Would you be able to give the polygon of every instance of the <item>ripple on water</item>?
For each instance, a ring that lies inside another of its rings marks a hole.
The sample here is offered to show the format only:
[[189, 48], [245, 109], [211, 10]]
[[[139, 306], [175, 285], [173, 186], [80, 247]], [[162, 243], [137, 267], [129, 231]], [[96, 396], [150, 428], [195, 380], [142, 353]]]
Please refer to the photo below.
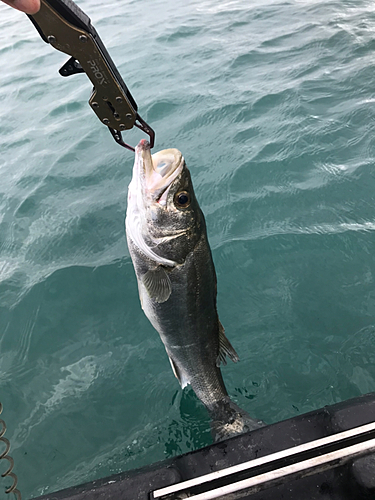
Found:
[[147, 117], [148, 121], [153, 122], [157, 120], [165, 119], [170, 115], [176, 112], [179, 108], [180, 103], [167, 101], [159, 101], [148, 108]]
[[181, 40], [184, 41], [185, 39], [193, 37], [201, 33], [204, 28], [200, 26], [182, 25], [178, 25], [173, 32], [165, 33], [157, 37], [155, 41], [162, 42], [173, 43], [177, 42]]
[[[372, 390], [374, 382], [373, 338], [375, 319], [374, 275], [374, 110], [373, 85], [374, 13], [368, 1], [348, 2], [218, 1], [208, 0], [183, 3], [130, 1], [125, 15], [122, 2], [110, 1], [110, 9], [99, 0], [82, 0], [82, 9], [87, 10], [138, 103], [140, 115], [156, 128], [156, 150], [175, 146], [183, 152], [191, 172], [197, 196], [205, 214], [218, 277], [218, 305], [220, 318], [242, 362], [226, 366], [222, 373], [231, 396], [252, 415], [273, 422]], [[30, 497], [142, 465], [210, 443], [208, 414], [190, 390], [181, 392], [173, 376], [162, 343], [142, 312], [124, 235], [124, 214], [133, 156], [116, 144], [87, 104], [91, 85], [83, 74], [65, 80], [56, 73], [66, 57], [44, 44], [27, 18], [0, 3], [0, 60], [4, 69], [0, 89], [0, 174], [0, 387], [18, 471], [22, 470], [22, 494]], [[123, 137], [133, 144], [144, 135], [128, 130]]]
[[[373, 353], [373, 348], [375, 337], [375, 326], [371, 324], [358, 331], [353, 333], [349, 338], [344, 341], [339, 351], [338, 355], [345, 368], [343, 371], [345, 377], [344, 382], [347, 387], [348, 392], [350, 391], [354, 395], [358, 395], [372, 392], [375, 380], [375, 357]], [[375, 304], [374, 296], [371, 303]]]

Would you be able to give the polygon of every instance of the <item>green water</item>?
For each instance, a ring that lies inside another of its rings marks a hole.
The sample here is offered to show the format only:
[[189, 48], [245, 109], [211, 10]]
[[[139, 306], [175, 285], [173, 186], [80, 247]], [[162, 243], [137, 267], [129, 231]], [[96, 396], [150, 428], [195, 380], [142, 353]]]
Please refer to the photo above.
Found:
[[[190, 1], [180, 5], [170, 1], [82, 1], [78, 4], [89, 14], [137, 102], [141, 116], [156, 129], [156, 150], [175, 146], [182, 151], [192, 174], [195, 190], [206, 218], [218, 279], [218, 309], [223, 324], [242, 361], [222, 369], [230, 396], [253, 416], [270, 423], [375, 390], [375, 264], [374, 153], [375, 81], [375, 9], [372, 1], [269, 1]], [[44, 44], [27, 17], [0, 4], [0, 394], [21, 492], [28, 498], [146, 464], [211, 443], [207, 413], [190, 389], [179, 390], [160, 339], [140, 309], [136, 281], [124, 236], [124, 213], [134, 155], [118, 146], [87, 105], [92, 85], [84, 74], [64, 79], [56, 73], [67, 57]], [[134, 144], [143, 136], [132, 131], [125, 138]]]

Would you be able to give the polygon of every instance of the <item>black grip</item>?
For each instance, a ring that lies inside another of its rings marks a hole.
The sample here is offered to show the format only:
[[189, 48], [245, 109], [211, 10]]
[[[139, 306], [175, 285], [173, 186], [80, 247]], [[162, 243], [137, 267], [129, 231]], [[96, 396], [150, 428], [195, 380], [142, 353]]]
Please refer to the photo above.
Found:
[[[44, 9], [50, 12], [55, 12], [65, 23], [70, 25], [75, 28], [82, 31], [92, 38], [103, 58], [106, 62], [113, 76], [117, 81], [131, 104], [135, 112], [137, 111], [137, 105], [134, 99], [130, 93], [108, 52], [95, 29], [92, 25], [89, 17], [71, 0], [41, 0], [42, 4], [41, 9], [37, 14], [28, 16], [38, 31], [43, 40], [47, 43], [49, 42], [38, 23], [42, 21]], [[67, 46], [66, 45], [64, 50], [58, 47], [57, 49], [67, 53], [73, 55], [69, 50], [66, 50]]]
[[88, 31], [92, 30], [91, 29], [91, 21], [89, 17], [71, 0], [43, 0], [47, 3], [67, 21], [78, 28]]
[[[50, 5], [61, 17], [71, 24], [79, 29], [85, 30], [89, 33], [94, 31], [91, 22], [90, 18], [71, 0], [41, 0], [46, 4]], [[47, 43], [49, 43], [44, 34], [42, 30], [39, 26], [33, 15], [27, 15], [37, 30], [42, 39]]]
[[42, 30], [36, 21], [34, 17], [34, 16], [27, 14], [27, 17], [30, 19], [34, 26], [37, 30], [39, 34], [43, 40], [44, 42], [49, 43]]

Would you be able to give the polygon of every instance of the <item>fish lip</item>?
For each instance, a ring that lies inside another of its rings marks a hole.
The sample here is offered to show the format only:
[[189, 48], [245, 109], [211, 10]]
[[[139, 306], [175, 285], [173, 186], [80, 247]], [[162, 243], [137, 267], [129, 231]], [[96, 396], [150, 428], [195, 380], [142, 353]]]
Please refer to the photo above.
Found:
[[184, 164], [184, 159], [181, 153], [176, 149], [166, 149], [158, 152], [151, 155], [150, 145], [147, 140], [142, 139], [137, 146], [135, 151], [136, 157], [136, 161], [140, 168], [139, 174], [142, 176], [144, 193], [150, 201], [157, 202], [165, 204], [170, 186], [182, 171]]
[[142, 139], [138, 144], [136, 147], [135, 152], [137, 156], [138, 153], [138, 155], [142, 154], [142, 151], [145, 151], [150, 150], [150, 144], [146, 139]]

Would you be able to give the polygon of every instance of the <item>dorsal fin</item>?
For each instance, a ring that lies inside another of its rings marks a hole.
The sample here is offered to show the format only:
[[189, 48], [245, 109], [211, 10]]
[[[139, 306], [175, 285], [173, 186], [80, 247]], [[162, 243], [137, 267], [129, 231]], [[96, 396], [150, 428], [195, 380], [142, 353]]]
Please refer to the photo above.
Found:
[[218, 319], [219, 327], [219, 354], [216, 361], [216, 364], [219, 368], [220, 364], [227, 365], [226, 356], [227, 356], [234, 362], [239, 362], [239, 357], [235, 350], [225, 335], [225, 331], [223, 326]]

